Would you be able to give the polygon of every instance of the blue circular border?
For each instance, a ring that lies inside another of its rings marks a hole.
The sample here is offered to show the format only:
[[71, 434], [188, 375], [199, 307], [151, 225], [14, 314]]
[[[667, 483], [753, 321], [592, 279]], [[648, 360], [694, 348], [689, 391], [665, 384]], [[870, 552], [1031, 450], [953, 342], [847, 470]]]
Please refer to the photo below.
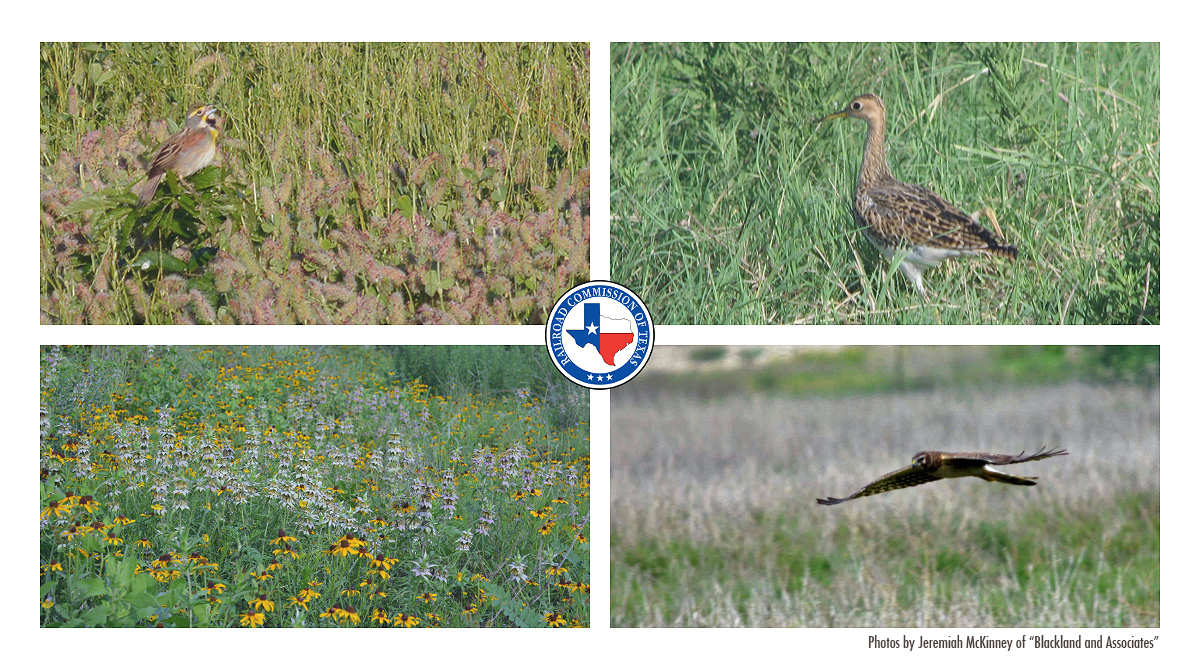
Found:
[[[546, 348], [552, 360], [561, 373], [573, 382], [582, 387], [601, 390], [614, 388], [632, 379], [647, 363], [652, 352], [654, 341], [654, 324], [646, 307], [639, 297], [628, 288], [611, 281], [590, 281], [568, 290], [556, 301], [546, 325]], [[563, 338], [566, 315], [579, 303], [598, 296], [618, 300], [633, 314], [637, 331], [635, 346], [641, 347], [643, 331], [646, 335], [645, 356], [632, 358], [617, 370], [606, 373], [598, 373], [586, 370], [571, 361], [562, 345], [556, 354], [553, 335], [557, 326], [558, 342]], [[598, 375], [613, 375], [614, 379], [598, 384], [586, 380], [587, 374]], [[600, 294], [585, 296], [571, 302], [579, 293], [595, 288], [603, 289]], [[637, 326], [639, 315], [644, 318], [645, 327]], [[630, 299], [628, 305], [620, 296], [626, 296]]]

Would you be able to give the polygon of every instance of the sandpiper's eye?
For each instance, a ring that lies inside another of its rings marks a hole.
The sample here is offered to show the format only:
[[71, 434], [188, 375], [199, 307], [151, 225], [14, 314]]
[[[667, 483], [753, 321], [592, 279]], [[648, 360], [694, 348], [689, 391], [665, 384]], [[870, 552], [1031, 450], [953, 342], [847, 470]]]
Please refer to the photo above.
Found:
[[862, 106], [861, 102], [856, 101], [851, 104], [852, 109], [857, 110], [861, 110]]

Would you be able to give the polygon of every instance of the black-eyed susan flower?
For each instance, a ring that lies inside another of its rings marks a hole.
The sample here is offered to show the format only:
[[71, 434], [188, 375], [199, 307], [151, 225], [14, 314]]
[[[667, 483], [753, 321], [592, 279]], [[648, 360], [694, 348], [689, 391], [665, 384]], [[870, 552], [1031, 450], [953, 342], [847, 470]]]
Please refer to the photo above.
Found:
[[297, 538], [288, 535], [284, 529], [279, 529], [277, 538], [271, 540], [269, 544], [274, 545], [285, 544], [291, 542], [296, 542]]
[[343, 539], [331, 546], [327, 551], [328, 554], [335, 556], [345, 556], [351, 553], [357, 553], [356, 547], [351, 546], [351, 544], [347, 539]]
[[45, 519], [51, 515], [55, 518], [59, 518], [69, 513], [70, 507], [62, 504], [60, 501], [55, 500], [51, 500], [45, 509], [41, 513], [40, 518]]
[[312, 587], [302, 589], [296, 596], [301, 599], [306, 603], [318, 598], [321, 594]]
[[104, 539], [104, 542], [111, 545], [119, 545], [124, 541], [111, 532], [110, 531]]
[[46, 564], [41, 566], [44, 573], [48, 573], [57, 571], [61, 572], [63, 568], [62, 564], [57, 560], [55, 559], [50, 561]]
[[298, 596], [291, 596], [286, 602], [287, 605], [300, 607], [307, 611], [308, 607], [307, 600], [302, 599]]
[[557, 612], [550, 612], [543, 617], [543, 619], [550, 627], [555, 628], [563, 626], [568, 622]]
[[350, 622], [354, 624], [357, 624], [361, 622], [361, 617], [353, 606], [348, 605], [342, 609], [342, 619]]
[[391, 620], [383, 610], [379, 608], [374, 609], [370, 618], [372, 622], [384, 625], [391, 624]]
[[392, 621], [393, 625], [409, 628], [413, 627], [419, 624], [420, 620], [416, 617], [401, 613], [394, 615]]
[[240, 615], [240, 625], [254, 628], [263, 625], [265, 618], [265, 613], [254, 611], [249, 611]]
[[264, 595], [260, 594], [260, 595], [248, 603], [256, 610], [261, 609], [267, 612], [273, 611], [274, 607], [274, 602], [270, 600]]
[[282, 547], [274, 549], [273, 554], [278, 557], [289, 558], [294, 559], [298, 558], [298, 554], [294, 550], [290, 544], [284, 544]]
[[427, 603], [435, 602], [437, 598], [437, 593], [430, 592], [421, 593], [421, 594], [417, 597]]

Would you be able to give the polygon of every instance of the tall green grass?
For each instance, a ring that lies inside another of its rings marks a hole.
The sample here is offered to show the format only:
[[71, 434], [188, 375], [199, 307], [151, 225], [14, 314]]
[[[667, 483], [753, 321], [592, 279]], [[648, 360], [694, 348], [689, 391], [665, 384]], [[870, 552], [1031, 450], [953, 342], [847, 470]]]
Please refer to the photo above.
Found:
[[[538, 323], [559, 293], [588, 274], [590, 189], [589, 48], [581, 44], [43, 44], [41, 50], [42, 322], [135, 323]], [[196, 103], [216, 103], [226, 117], [217, 168], [193, 177], [197, 194], [165, 184], [151, 207], [135, 210], [128, 190], [139, 182], [153, 153]]]
[[[613, 44], [611, 50], [612, 277], [639, 292], [662, 323], [1155, 323], [1159, 322], [1159, 47], [1153, 44], [704, 44]], [[880, 94], [888, 110], [888, 158], [897, 179], [930, 187], [1021, 248], [1016, 264], [987, 258], [952, 260], [927, 275], [932, 298], [926, 303], [855, 230], [850, 207], [866, 129], [854, 119], [814, 124], [866, 91]]]

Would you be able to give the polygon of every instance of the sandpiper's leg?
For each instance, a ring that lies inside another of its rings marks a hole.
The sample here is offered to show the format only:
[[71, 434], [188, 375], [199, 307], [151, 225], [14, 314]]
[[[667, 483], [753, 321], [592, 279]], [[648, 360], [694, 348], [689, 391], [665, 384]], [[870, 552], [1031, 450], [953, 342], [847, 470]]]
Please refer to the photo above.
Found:
[[900, 264], [900, 269], [910, 282], [914, 284], [917, 289], [923, 297], [928, 297], [923, 284], [922, 275], [923, 269], [916, 264], [909, 261], [905, 261]]

